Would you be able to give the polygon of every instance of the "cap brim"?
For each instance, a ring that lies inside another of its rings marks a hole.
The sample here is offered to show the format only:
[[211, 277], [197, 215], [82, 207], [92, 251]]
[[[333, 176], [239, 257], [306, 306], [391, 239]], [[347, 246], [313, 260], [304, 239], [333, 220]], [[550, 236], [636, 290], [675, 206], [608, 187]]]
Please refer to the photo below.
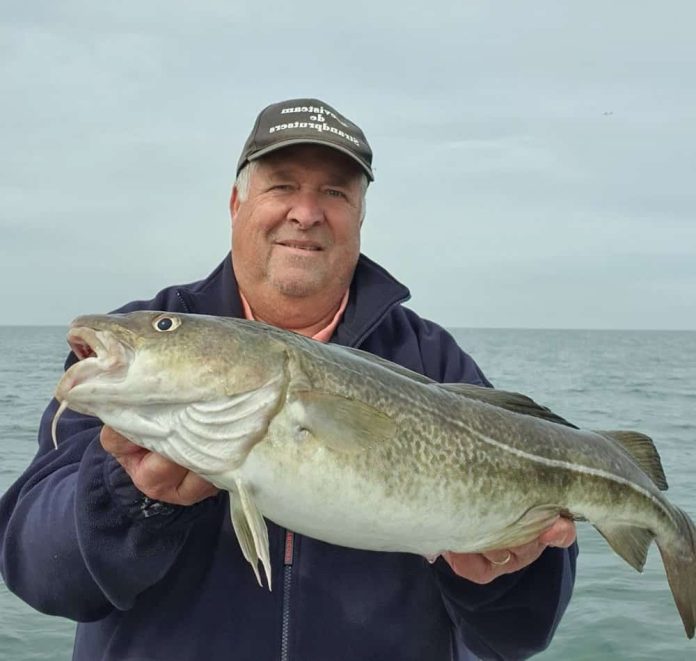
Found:
[[254, 153], [247, 158], [248, 162], [255, 160], [280, 149], [299, 144], [314, 144], [323, 146], [334, 149], [348, 156], [353, 160], [360, 165], [368, 177], [370, 181], [374, 181], [374, 176], [370, 166], [348, 149], [327, 141], [319, 139], [303, 138], [297, 138], [279, 142], [264, 148]]

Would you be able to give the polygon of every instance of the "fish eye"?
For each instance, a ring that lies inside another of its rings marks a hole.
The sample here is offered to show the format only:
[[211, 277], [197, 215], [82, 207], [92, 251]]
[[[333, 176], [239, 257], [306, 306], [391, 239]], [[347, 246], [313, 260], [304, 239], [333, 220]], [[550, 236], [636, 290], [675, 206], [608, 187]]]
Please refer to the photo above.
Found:
[[161, 315], [153, 321], [153, 325], [154, 329], [160, 332], [170, 332], [174, 330], [180, 326], [181, 322], [178, 318], [170, 316], [165, 315]]

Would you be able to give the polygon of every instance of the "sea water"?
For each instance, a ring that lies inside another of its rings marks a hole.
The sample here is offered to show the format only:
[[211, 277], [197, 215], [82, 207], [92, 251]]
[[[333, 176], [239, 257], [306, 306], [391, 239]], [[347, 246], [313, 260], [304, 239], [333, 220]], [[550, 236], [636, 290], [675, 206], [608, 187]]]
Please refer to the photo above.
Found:
[[[696, 332], [453, 329], [457, 341], [475, 358], [495, 387], [523, 392], [578, 425], [592, 429], [634, 429], [650, 435], [656, 442], [670, 486], [669, 498], [696, 518]], [[579, 524], [580, 554], [575, 592], [568, 610], [549, 649], [537, 658], [562, 661], [643, 660], [687, 661], [696, 659], [696, 640], [687, 641], [672, 598], [657, 549], [652, 547], [644, 573], [638, 574], [610, 550], [606, 543], [589, 524]], [[0, 327], [0, 495], [23, 471], [35, 455], [38, 420], [62, 372], [66, 349], [64, 328], [42, 327]], [[9, 592], [0, 580], [0, 661], [60, 661], [71, 658], [74, 622], [37, 613]]]

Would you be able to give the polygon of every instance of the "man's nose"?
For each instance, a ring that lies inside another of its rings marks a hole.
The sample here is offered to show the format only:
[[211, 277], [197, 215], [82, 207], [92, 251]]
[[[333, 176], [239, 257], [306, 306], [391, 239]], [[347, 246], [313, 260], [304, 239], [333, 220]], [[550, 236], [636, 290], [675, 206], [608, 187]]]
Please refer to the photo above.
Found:
[[288, 214], [288, 220], [298, 225], [303, 229], [307, 229], [324, 221], [325, 217], [319, 194], [311, 191], [303, 191], [297, 193]]

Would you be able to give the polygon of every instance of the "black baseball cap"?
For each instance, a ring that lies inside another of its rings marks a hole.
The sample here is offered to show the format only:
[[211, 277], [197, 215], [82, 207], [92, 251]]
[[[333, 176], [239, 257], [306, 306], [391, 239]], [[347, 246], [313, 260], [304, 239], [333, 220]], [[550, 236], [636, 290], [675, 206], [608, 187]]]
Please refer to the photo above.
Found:
[[303, 98], [284, 101], [267, 106], [261, 111], [245, 144], [237, 166], [237, 175], [247, 163], [279, 149], [297, 144], [316, 144], [333, 148], [349, 156], [361, 166], [370, 181], [374, 180], [372, 169], [372, 151], [361, 129], [355, 124], [339, 113], [331, 106], [317, 99]]

